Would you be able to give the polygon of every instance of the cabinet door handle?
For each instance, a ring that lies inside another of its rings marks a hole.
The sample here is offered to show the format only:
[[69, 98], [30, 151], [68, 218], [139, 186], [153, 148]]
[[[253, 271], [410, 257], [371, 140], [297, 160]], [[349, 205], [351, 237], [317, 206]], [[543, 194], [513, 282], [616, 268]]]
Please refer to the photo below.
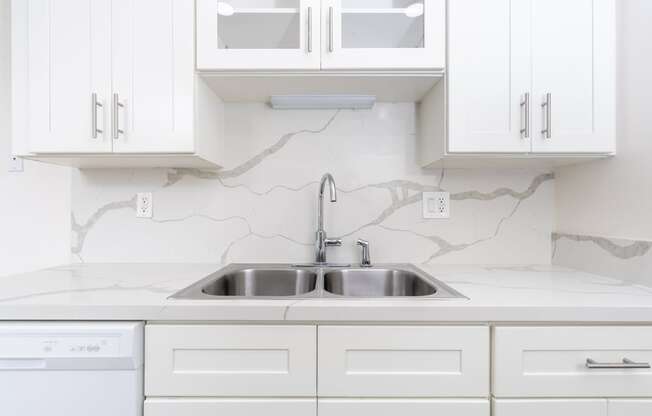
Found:
[[116, 92], [113, 95], [113, 102], [112, 121], [113, 139], [118, 141], [120, 134], [124, 134], [124, 130], [120, 129], [119, 116], [119, 112], [121, 108], [124, 108], [124, 104], [119, 101], [119, 96]]
[[332, 53], [334, 50], [334, 30], [333, 26], [334, 22], [334, 11], [333, 6], [329, 7], [329, 51]]
[[307, 42], [307, 49], [308, 53], [312, 53], [312, 7], [308, 7], [307, 12], [308, 23]]
[[98, 133], [102, 134], [103, 130], [98, 128], [98, 109], [103, 107], [102, 103], [98, 101], [97, 93], [92, 93], [91, 107], [92, 125], [91, 127], [92, 131], [92, 136], [93, 140], [98, 138]]
[[522, 100], [520, 104], [522, 113], [521, 118], [521, 127], [520, 132], [522, 138], [530, 138], [530, 93], [525, 93]]
[[544, 97], [544, 100], [541, 106], [543, 111], [544, 123], [545, 128], [540, 132], [545, 138], [550, 139], [552, 136], [552, 132], [551, 128], [552, 124], [552, 117], [551, 104], [552, 106], [551, 97], [551, 93], [547, 93]]
[[651, 367], [650, 363], [642, 362], [635, 362], [624, 357], [621, 363], [603, 363], [597, 362], [590, 358], [586, 358], [586, 368], [591, 369], [650, 369]]

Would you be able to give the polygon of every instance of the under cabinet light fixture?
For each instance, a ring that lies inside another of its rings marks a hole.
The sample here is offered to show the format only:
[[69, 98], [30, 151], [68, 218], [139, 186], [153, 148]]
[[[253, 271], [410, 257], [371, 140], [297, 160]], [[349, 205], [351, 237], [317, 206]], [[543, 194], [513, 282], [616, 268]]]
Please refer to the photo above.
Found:
[[370, 95], [275, 95], [270, 97], [270, 104], [273, 109], [372, 109], [376, 101], [376, 96]]

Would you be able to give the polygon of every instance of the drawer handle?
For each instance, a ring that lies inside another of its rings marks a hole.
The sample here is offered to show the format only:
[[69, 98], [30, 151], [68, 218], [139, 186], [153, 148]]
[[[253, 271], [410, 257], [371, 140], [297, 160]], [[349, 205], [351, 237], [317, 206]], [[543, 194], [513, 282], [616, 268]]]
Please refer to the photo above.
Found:
[[651, 367], [650, 363], [640, 363], [624, 358], [621, 363], [603, 363], [597, 362], [590, 358], [586, 358], [586, 367], [589, 369], [650, 369]]

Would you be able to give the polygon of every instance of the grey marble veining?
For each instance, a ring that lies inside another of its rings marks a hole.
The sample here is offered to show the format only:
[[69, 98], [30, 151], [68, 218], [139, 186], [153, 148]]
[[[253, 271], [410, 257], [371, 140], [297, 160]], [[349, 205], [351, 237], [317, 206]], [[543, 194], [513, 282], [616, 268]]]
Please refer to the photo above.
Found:
[[593, 273], [609, 276], [631, 282], [652, 286], [652, 241], [616, 239], [596, 236], [562, 233], [552, 233], [552, 260], [554, 264], [575, 268]]
[[[372, 111], [291, 111], [275, 112], [263, 106], [249, 105], [227, 105], [227, 120], [235, 120], [227, 126], [227, 160], [234, 164], [221, 171], [190, 169], [152, 169], [123, 172], [108, 170], [80, 172], [73, 182], [72, 252], [79, 260], [90, 261], [252, 261], [307, 261], [312, 255], [317, 178], [327, 170], [334, 174], [341, 196], [340, 201], [327, 207], [328, 234], [345, 239], [346, 248], [332, 252], [333, 260], [350, 261], [358, 256], [352, 242], [359, 236], [370, 238], [375, 261], [483, 263], [545, 263], [550, 257], [549, 237], [553, 221], [551, 213], [553, 174], [534, 170], [424, 171], [415, 164], [414, 109], [413, 104], [380, 104]], [[451, 220], [424, 220], [421, 216], [422, 191], [450, 191], [453, 213]], [[154, 219], [135, 219], [135, 192], [154, 192]]]

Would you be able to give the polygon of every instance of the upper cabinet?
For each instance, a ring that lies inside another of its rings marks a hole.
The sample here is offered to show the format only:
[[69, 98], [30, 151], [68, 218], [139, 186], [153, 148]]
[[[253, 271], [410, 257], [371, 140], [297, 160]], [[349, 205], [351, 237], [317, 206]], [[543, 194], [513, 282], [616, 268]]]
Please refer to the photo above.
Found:
[[197, 67], [200, 71], [297, 70], [404, 70], [443, 70], [445, 63], [445, 0], [197, 0]]
[[535, 153], [607, 153], [615, 151], [615, 110], [616, 104], [615, 81], [616, 77], [615, 28], [615, 0], [531, 0], [532, 68], [532, 147]]
[[340, 94], [375, 95], [378, 101], [420, 103], [418, 134], [422, 167], [532, 164], [532, 159], [561, 164], [615, 154], [615, 0], [100, 0], [12, 0], [13, 152], [23, 157], [83, 167], [127, 166], [220, 167], [224, 102], [268, 101], [271, 95]]
[[320, 69], [320, 0], [197, 0], [197, 69], [202, 70], [277, 70]]
[[219, 165], [219, 149], [222, 103], [194, 72], [194, 6], [191, 0], [14, 0], [12, 4], [12, 22], [13, 130], [14, 152], [23, 156], [40, 160], [83, 167], [136, 166], [214, 167]]
[[32, 152], [65, 152], [73, 149], [77, 152], [111, 153], [110, 129], [104, 108], [104, 100], [111, 95], [111, 31], [110, 24], [111, 4], [110, 0], [80, 1], [15, 0], [12, 5], [13, 21], [12, 29], [13, 53], [13, 95], [14, 137], [24, 139], [15, 147], [26, 148]]
[[[537, 158], [563, 163], [569, 160], [605, 156], [615, 153], [615, 0], [457, 0], [448, 3], [448, 48], [447, 83], [436, 86], [422, 104], [422, 130], [429, 134], [421, 138], [424, 166], [472, 165], [476, 162], [495, 162]], [[441, 102], [447, 102], [446, 110], [440, 111]]]
[[445, 43], [446, 35], [445, 12], [445, 0], [322, 0], [322, 69], [364, 69], [434, 69], [443, 70], [445, 65]]

